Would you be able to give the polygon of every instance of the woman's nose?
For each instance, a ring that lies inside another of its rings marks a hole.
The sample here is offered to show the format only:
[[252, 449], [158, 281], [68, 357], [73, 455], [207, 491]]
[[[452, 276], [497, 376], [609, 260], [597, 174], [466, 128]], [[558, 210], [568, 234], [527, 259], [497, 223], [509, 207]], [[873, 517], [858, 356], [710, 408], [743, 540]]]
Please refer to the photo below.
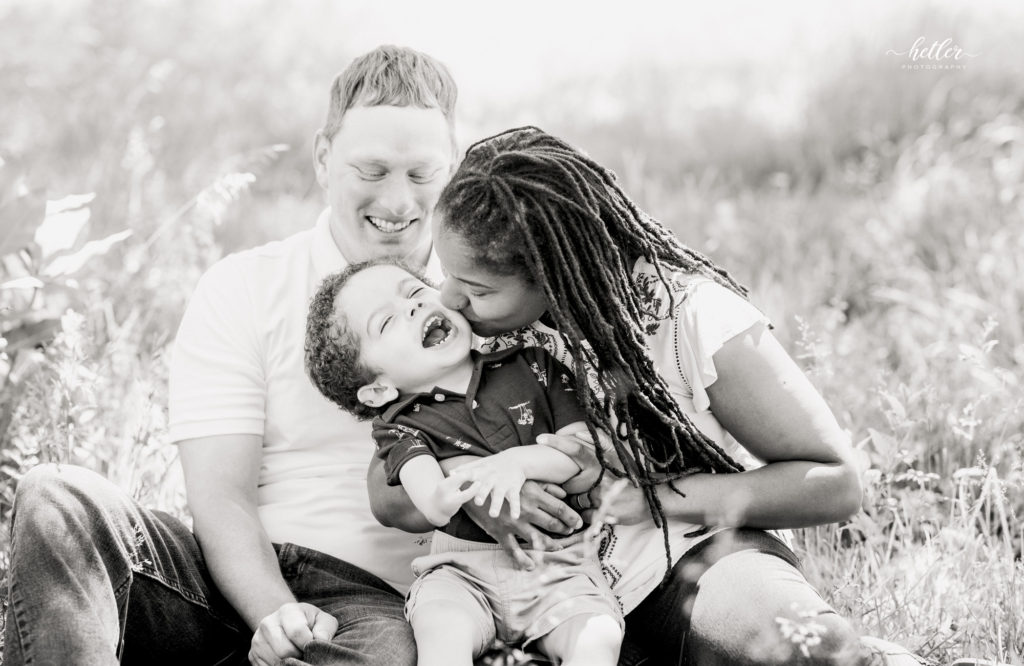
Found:
[[444, 306], [457, 311], [463, 310], [468, 304], [468, 299], [460, 292], [452, 288], [450, 281], [446, 280], [441, 287], [441, 301]]

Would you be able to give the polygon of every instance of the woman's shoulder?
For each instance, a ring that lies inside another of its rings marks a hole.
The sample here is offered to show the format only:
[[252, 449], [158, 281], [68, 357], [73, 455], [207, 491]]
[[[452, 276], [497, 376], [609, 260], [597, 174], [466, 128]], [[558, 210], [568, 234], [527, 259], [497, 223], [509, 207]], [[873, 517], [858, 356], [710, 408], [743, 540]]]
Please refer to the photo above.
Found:
[[709, 321], [734, 318], [739, 310], [745, 319], [750, 311], [758, 312], [747, 299], [705, 275], [676, 269], [663, 269], [660, 276], [656, 266], [641, 258], [633, 268], [633, 285], [641, 300], [641, 325], [648, 337], [658, 335], [671, 323], [675, 329], [681, 322]]

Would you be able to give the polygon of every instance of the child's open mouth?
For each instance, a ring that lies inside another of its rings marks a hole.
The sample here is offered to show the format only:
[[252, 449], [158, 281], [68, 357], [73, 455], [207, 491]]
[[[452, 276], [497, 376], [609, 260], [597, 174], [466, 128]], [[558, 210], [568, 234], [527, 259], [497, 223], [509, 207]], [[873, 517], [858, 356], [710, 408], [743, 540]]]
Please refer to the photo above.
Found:
[[423, 327], [422, 344], [424, 348], [434, 347], [443, 343], [451, 336], [454, 331], [454, 327], [448, 319], [440, 314], [435, 314], [428, 318]]

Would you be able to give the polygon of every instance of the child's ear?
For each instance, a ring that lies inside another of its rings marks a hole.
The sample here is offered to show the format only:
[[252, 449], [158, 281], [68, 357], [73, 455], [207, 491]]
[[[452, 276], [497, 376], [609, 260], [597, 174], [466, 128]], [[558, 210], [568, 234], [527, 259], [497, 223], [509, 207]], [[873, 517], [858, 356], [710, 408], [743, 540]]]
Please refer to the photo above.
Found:
[[376, 408], [382, 407], [398, 398], [398, 391], [394, 386], [385, 380], [378, 379], [372, 383], [359, 388], [357, 392], [357, 397], [360, 402], [365, 405]]

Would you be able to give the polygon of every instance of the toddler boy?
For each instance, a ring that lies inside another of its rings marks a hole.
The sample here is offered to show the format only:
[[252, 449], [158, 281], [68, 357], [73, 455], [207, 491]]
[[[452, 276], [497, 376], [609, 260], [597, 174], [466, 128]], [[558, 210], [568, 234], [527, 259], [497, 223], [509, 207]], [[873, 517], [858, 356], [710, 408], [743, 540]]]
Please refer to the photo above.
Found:
[[[353, 265], [325, 280], [311, 302], [306, 333], [306, 370], [324, 396], [361, 418], [374, 418], [374, 437], [390, 484], [401, 484], [419, 510], [436, 526], [430, 554], [412, 562], [417, 578], [407, 598], [406, 613], [415, 633], [420, 665], [470, 663], [497, 638], [509, 643], [537, 642], [556, 663], [615, 665], [621, 643], [623, 622], [620, 608], [604, 579], [594, 549], [583, 542], [543, 555], [543, 564], [528, 572], [516, 567], [504, 550], [459, 508], [471, 499], [480, 506], [490, 497], [489, 513], [496, 517], [506, 501], [512, 517], [519, 517], [519, 492], [526, 479], [561, 484], [580, 471], [569, 455], [534, 443], [538, 434], [568, 434], [585, 429], [585, 415], [574, 395], [574, 383], [567, 370], [540, 348], [516, 348], [488, 355], [473, 351], [471, 327], [462, 315], [441, 305], [439, 293], [399, 262], [377, 260]], [[479, 457], [452, 470], [446, 478], [438, 461], [467, 455]]]

